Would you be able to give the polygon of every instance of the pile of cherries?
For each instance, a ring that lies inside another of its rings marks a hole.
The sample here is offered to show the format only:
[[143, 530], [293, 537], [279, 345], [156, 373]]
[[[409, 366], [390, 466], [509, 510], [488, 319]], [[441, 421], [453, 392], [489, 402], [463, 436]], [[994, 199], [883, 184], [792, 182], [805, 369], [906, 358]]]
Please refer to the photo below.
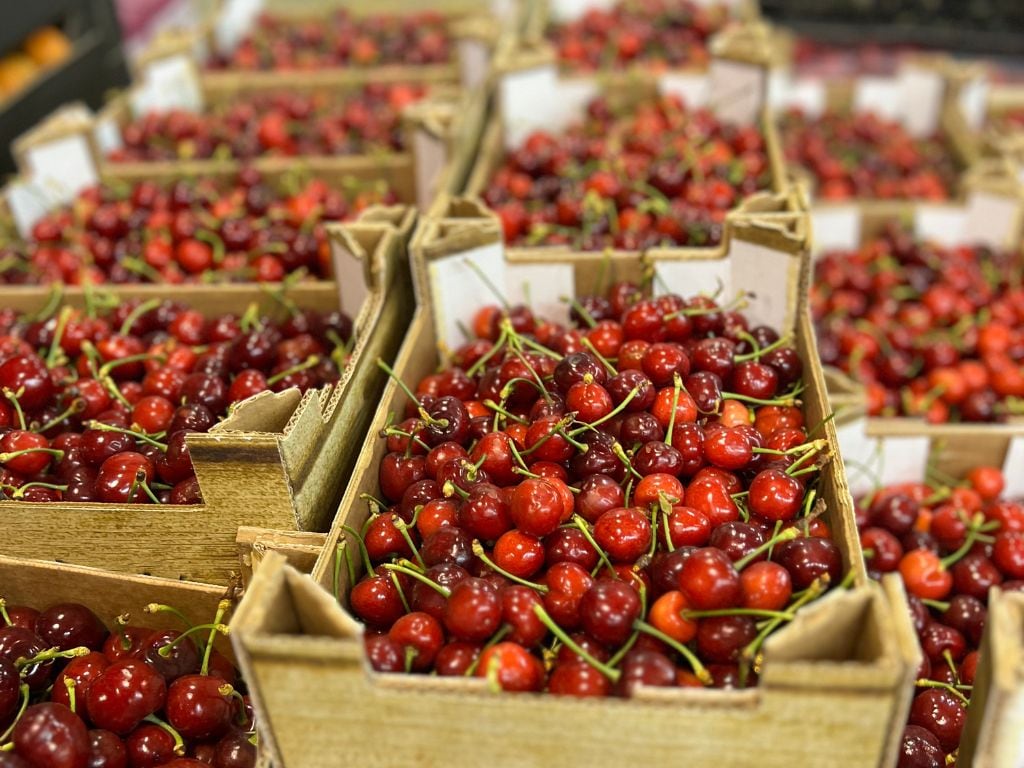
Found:
[[341, 312], [322, 313], [290, 307], [291, 315], [281, 323], [260, 316], [255, 305], [241, 317], [229, 313], [210, 319], [178, 302], [157, 299], [120, 303], [108, 312], [79, 311], [66, 307], [40, 320], [6, 309], [0, 312], [0, 497], [26, 501], [145, 502], [183, 504], [202, 502], [185, 435], [209, 430], [233, 405], [262, 391], [299, 387], [302, 391], [337, 381], [351, 331], [351, 320]]
[[[372, 512], [360, 530], [350, 528], [337, 567], [349, 567], [348, 606], [367, 626], [364, 646], [377, 671], [484, 677], [496, 689], [586, 696], [631, 695], [639, 685], [743, 687], [756, 684], [763, 639], [843, 577], [840, 554], [815, 502], [815, 481], [829, 456], [827, 443], [808, 432], [795, 397], [801, 385], [802, 364], [789, 340], [765, 326], [750, 327], [741, 313], [706, 297], [645, 299], [636, 284], [618, 283], [607, 296], [587, 296], [576, 305], [577, 328], [537, 320], [527, 307], [481, 309], [473, 326], [479, 338], [455, 351], [450, 366], [419, 381], [404, 419], [385, 430], [388, 452], [379, 466], [380, 499], [367, 499]], [[359, 557], [365, 572], [356, 582]]]
[[979, 659], [978, 650], [986, 620], [989, 590], [995, 585], [1004, 590], [1024, 591], [1024, 501], [1001, 498], [1005, 480], [1000, 469], [982, 466], [969, 471], [964, 481], [937, 485], [919, 482], [905, 483], [878, 490], [857, 506], [857, 522], [868, 567], [874, 576], [899, 571], [907, 589], [913, 622], [923, 651], [923, 662], [917, 674], [917, 689], [902, 744], [899, 768], [943, 768], [955, 761]]
[[332, 67], [367, 66], [386, 64], [422, 65], [447, 63], [451, 60], [453, 46], [445, 16], [428, 10], [404, 15], [374, 15], [357, 17], [341, 7], [328, 16], [302, 21], [262, 14], [253, 30], [229, 55], [215, 54], [206, 65], [212, 69], [273, 70], [308, 70]]
[[869, 415], [923, 417], [934, 424], [952, 421], [991, 422], [1024, 411], [1024, 289], [1020, 286], [1021, 254], [975, 246], [944, 247], [920, 240], [894, 224], [883, 232], [856, 251], [827, 253], [816, 265], [811, 297], [822, 363], [839, 367], [865, 387]]
[[828, 113], [818, 118], [811, 118], [797, 108], [783, 114], [780, 124], [786, 161], [799, 165], [811, 174], [816, 183], [816, 196], [825, 200], [844, 200], [856, 198], [946, 200], [955, 193], [957, 170], [947, 143], [941, 136], [922, 139], [911, 137], [899, 122], [883, 118], [872, 112], [860, 112], [850, 115]]
[[109, 182], [83, 191], [73, 203], [50, 212], [35, 223], [29, 242], [12, 241], [0, 248], [0, 283], [16, 284], [63, 283], [71, 285], [112, 283], [275, 282], [300, 273], [323, 279], [332, 275], [331, 254], [323, 223], [351, 218], [370, 204], [395, 202], [395, 194], [386, 190], [364, 189], [336, 190], [320, 180], [303, 182], [296, 178], [293, 192], [276, 192], [255, 169], [245, 168], [227, 185], [210, 179], [179, 180], [163, 187], [145, 180], [129, 186]]
[[609, 247], [632, 249], [679, 245], [710, 245], [720, 242], [724, 217], [742, 198], [770, 186], [771, 174], [763, 136], [757, 126], [736, 126], [720, 122], [708, 109], [687, 109], [677, 96], [665, 96], [642, 103], [622, 115], [602, 96], [588, 103], [585, 120], [556, 136], [541, 130], [530, 135], [518, 149], [508, 153], [482, 196], [502, 219], [506, 243], [524, 245], [566, 245], [587, 250], [599, 250]]
[[[126, 616], [119, 617], [112, 633], [95, 613], [80, 603], [60, 603], [41, 611], [29, 606], [0, 607], [0, 765], [4, 768], [115, 768], [161, 766], [176, 768], [211, 766], [218, 768], [252, 768], [256, 757], [254, 713], [233, 663], [213, 647], [217, 636], [228, 632], [223, 619], [229, 604], [222, 603], [212, 624], [189, 626], [184, 630], [155, 630], [128, 623]], [[146, 613], [177, 612], [167, 605], [150, 604]]]
[[251, 159], [264, 156], [351, 155], [402, 149], [401, 119], [403, 108], [425, 96], [426, 89], [423, 85], [374, 83], [341, 98], [329, 92], [268, 92], [233, 98], [199, 113], [180, 109], [150, 112], [121, 128], [123, 146], [110, 152], [107, 158], [113, 162], [140, 161], [168, 161], [215, 158]]
[[704, 67], [709, 63], [708, 38], [721, 29], [728, 17], [725, 6], [699, 5], [688, 0], [620, 0], [610, 9], [591, 8], [576, 20], [550, 26], [546, 36], [556, 46], [562, 65], [574, 70], [594, 70], [622, 67], [641, 61], [645, 67], [657, 68]]

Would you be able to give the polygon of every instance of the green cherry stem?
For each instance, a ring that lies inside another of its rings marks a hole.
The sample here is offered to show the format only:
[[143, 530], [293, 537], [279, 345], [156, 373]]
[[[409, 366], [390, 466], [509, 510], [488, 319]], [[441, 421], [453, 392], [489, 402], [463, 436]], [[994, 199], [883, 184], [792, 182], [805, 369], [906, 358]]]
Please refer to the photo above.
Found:
[[230, 600], [221, 600], [218, 604], [213, 623], [210, 629], [200, 671], [201, 676], [208, 674], [210, 660], [217, 634], [220, 633], [226, 636], [229, 634], [229, 627], [222, 623], [224, 616], [231, 606]]
[[792, 340], [791, 334], [786, 334], [774, 342], [763, 348], [757, 348], [751, 353], [733, 356], [734, 363], [760, 359], [763, 355], [789, 344]]
[[173, 753], [178, 756], [183, 756], [186, 750], [183, 738], [178, 731], [169, 724], [152, 714], [151, 714], [142, 719], [145, 721], [156, 725], [168, 733], [172, 738], [174, 742]]
[[267, 385], [272, 386], [289, 376], [303, 371], [316, 366], [320, 363], [320, 357], [317, 355], [310, 355], [303, 361], [285, 370], [271, 376], [267, 380]]
[[119, 334], [123, 336], [130, 335], [133, 324], [138, 320], [146, 313], [159, 307], [163, 300], [160, 298], [155, 298], [142, 302], [132, 309], [126, 317], [119, 330]]
[[14, 719], [4, 732], [0, 736], [0, 743], [4, 743], [10, 738], [17, 724], [20, 720], [26, 709], [30, 698], [30, 689], [28, 684], [22, 683], [19, 687], [20, 707]]
[[432, 588], [447, 599], [451, 595], [451, 590], [432, 580], [428, 577], [414, 569], [398, 563], [385, 563], [381, 566], [388, 571], [402, 573], [423, 583]]
[[372, 576], [376, 575], [371, 559], [362, 537], [359, 532], [347, 525], [342, 525], [343, 531], [349, 534], [356, 543], [360, 551], [361, 556], [366, 574]]
[[601, 561], [613, 575], [617, 575], [613, 565], [607, 555], [593, 537], [586, 520], [579, 515], [573, 515], [573, 522], [594, 549], [598, 554]]
[[549, 588], [545, 585], [530, 581], [515, 575], [498, 565], [489, 557], [480, 541], [475, 539], [472, 543], [472, 550], [475, 556], [491, 569], [512, 581], [527, 587], [542, 594], [548, 594]]
[[547, 613], [540, 603], [534, 605], [534, 613], [543, 624], [568, 648], [614, 683], [620, 678], [621, 672], [597, 660], [570, 637]]
[[780, 532], [762, 544], [734, 563], [734, 566], [737, 572], [741, 572], [745, 567], [762, 554], [770, 550], [778, 543], [795, 539], [800, 535], [800, 531], [796, 527], [791, 527]]
[[638, 619], [633, 624], [634, 629], [651, 636], [665, 643], [687, 660], [696, 676], [704, 686], [710, 686], [713, 682], [711, 675], [693, 652], [686, 646], [646, 622]]
[[7, 387], [3, 387], [2, 392], [3, 396], [11, 402], [16, 414], [21, 429], [26, 430], [26, 422], [23, 411], [20, 404], [19, 399], [24, 393], [24, 387], [19, 387], [16, 392]]

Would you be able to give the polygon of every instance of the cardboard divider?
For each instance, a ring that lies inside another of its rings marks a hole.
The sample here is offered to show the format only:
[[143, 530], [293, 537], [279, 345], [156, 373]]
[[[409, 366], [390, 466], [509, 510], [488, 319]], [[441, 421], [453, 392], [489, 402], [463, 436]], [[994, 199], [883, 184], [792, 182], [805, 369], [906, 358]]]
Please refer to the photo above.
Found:
[[994, 587], [990, 593], [987, 619], [981, 646], [981, 653], [960, 746], [958, 762], [978, 768], [1010, 768], [1024, 764], [1024, 594], [1017, 592], [1004, 592]]
[[[634, 701], [587, 702], [550, 696], [491, 695], [482, 680], [368, 673], [361, 640], [361, 627], [343, 607], [350, 583], [343, 552], [352, 545], [341, 525], [360, 527], [371, 511], [362, 494], [379, 495], [378, 466], [387, 448], [378, 431], [404, 406], [405, 396], [395, 382], [389, 380], [333, 527], [311, 577], [300, 576], [275, 553], [263, 558], [232, 625], [233, 640], [263, 722], [262, 741], [278, 766], [329, 766], [344, 749], [384, 766], [410, 764], [427, 753], [454, 765], [479, 765], [483, 748], [515, 766], [565, 762], [607, 765], [633, 759], [639, 746], [650, 765], [675, 765], [683, 753], [691, 765], [814, 765], [879, 766], [894, 758], [908, 705], [917, 654], [900, 587], [868, 585], [854, 524], [852, 505], [838, 461], [823, 468], [819, 492], [845, 567], [854, 569], [854, 589], [825, 596], [767, 644], [761, 686], [748, 691], [717, 691], [678, 689], [645, 691]], [[801, 290], [806, 263], [806, 233], [800, 216], [762, 200], [763, 214], [735, 212], [728, 221], [726, 238], [717, 252], [577, 253], [550, 254], [546, 266], [569, 270], [571, 287], [590, 291], [603, 258], [613, 279], [642, 279], [658, 266], [726, 260], [753, 244], [797, 265], [783, 296], [752, 296], [753, 313], [785, 305], [783, 331], [794, 331], [808, 386], [802, 396], [807, 424], [818, 424], [831, 445], [836, 443]], [[468, 257], [491, 266], [495, 251], [504, 264], [488, 273], [500, 286], [524, 264], [536, 266], [517, 249], [504, 249], [496, 222], [477, 201], [457, 199], [438, 217], [424, 220], [413, 244], [416, 284], [423, 299], [394, 365], [398, 378], [410, 383], [435, 370], [447, 347], [445, 312], [489, 302], [490, 293], [465, 286], [458, 292], [435, 291], [448, 283], [433, 279], [432, 270]], [[403, 738], [382, 748], [379, 713], [386, 712], [390, 728], [400, 727]], [[469, 717], [490, 733], [485, 746], [461, 724]], [[568, 757], [563, 736], [566, 732], [589, 734]], [[622, 725], [611, 732], [604, 725], [612, 718]], [[520, 737], [532, 733], [526, 753]]]
[[[225, 584], [239, 571], [236, 533], [241, 525], [289, 531], [324, 531], [330, 526], [336, 506], [355, 461], [354, 434], [363, 434], [373, 413], [365, 404], [376, 402], [384, 382], [376, 360], [393, 359], [411, 318], [413, 300], [406, 251], [416, 214], [403, 208], [370, 208], [360, 220], [332, 229], [336, 259], [358, 265], [366, 281], [365, 299], [355, 308], [340, 304], [353, 315], [356, 339], [349, 362], [336, 385], [300, 396], [297, 390], [256, 395], [207, 433], [188, 435], [187, 441], [204, 501], [202, 505], [170, 505], [0, 502], [0, 509], [11, 529], [4, 552], [11, 555], [103, 567], [118, 571]], [[260, 301], [271, 308], [277, 303], [268, 292], [251, 286], [210, 286], [194, 304], [204, 312], [243, 311], [250, 301]], [[302, 284], [290, 295], [300, 307], [337, 308], [340, 299], [334, 284]], [[41, 306], [47, 295], [37, 288], [33, 305], [29, 289], [19, 289], [8, 302], [15, 307]], [[140, 286], [132, 296], [168, 295], [166, 286]], [[66, 300], [81, 304], [85, 297], [69, 289]], [[340, 270], [354, 283], [360, 273], [350, 268]], [[302, 302], [303, 292], [313, 298]]]
[[271, 530], [242, 525], [238, 530], [236, 540], [241, 568], [241, 578], [243, 585], [248, 585], [266, 557], [272, 552], [278, 553], [286, 558], [289, 564], [301, 573], [309, 573], [313, 568], [324, 546], [326, 535], [322, 533]]

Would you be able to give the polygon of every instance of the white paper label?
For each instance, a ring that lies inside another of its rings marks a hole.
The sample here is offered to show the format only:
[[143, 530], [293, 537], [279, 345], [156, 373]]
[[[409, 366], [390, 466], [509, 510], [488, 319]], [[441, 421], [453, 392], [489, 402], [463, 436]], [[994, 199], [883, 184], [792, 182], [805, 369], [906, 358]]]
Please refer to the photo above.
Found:
[[586, 104], [598, 93], [599, 85], [595, 78], [575, 78], [559, 79], [555, 66], [543, 66], [506, 74], [500, 81], [501, 104], [505, 143], [507, 149], [515, 149], [532, 133], [538, 130], [557, 132], [580, 120]]
[[511, 263], [507, 265], [506, 283], [506, 295], [510, 304], [525, 304], [531, 308], [535, 316], [565, 324], [569, 322], [569, 304], [562, 299], [575, 296], [574, 270], [571, 264], [563, 263], [537, 264], [538, 263]]
[[816, 258], [830, 250], [852, 250], [859, 247], [861, 239], [861, 218], [859, 209], [853, 205], [815, 205], [810, 210], [813, 248], [812, 256]]
[[617, 0], [550, 0], [550, 13], [555, 20], [562, 22], [576, 20], [590, 10], [610, 10], [615, 4]]
[[[731, 242], [730, 256], [733, 293], [747, 293], [750, 306], [743, 312], [753, 325], [765, 325], [780, 329], [787, 327], [787, 321], [792, 322], [793, 318], [788, 316], [788, 306], [796, 303], [796, 296], [789, 296], [791, 282], [790, 268], [794, 266], [795, 260], [787, 254], [764, 246], [734, 237]], [[727, 294], [722, 300], [728, 302], [734, 297]]]
[[463, 87], [469, 90], [475, 89], [484, 82], [489, 71], [490, 57], [490, 50], [485, 41], [472, 37], [458, 39], [458, 56], [461, 82]]
[[926, 477], [929, 452], [929, 440], [928, 436], [898, 437], [885, 436], [878, 439], [881, 449], [881, 462], [879, 480], [883, 485], [888, 485], [905, 482], [910, 479], [918, 480]]
[[701, 73], [667, 72], [659, 76], [658, 83], [659, 92], [664, 95], [679, 96], [687, 107], [698, 108], [708, 104], [710, 96], [710, 81], [708, 75]]
[[659, 260], [655, 262], [654, 294], [674, 293], [685, 297], [696, 294], [715, 295], [726, 300], [734, 295], [734, 291], [728, 258], [709, 258], [705, 259], [685, 259]]
[[977, 77], [962, 85], [958, 100], [960, 108], [966, 124], [970, 130], [975, 131], [981, 130], [986, 120], [987, 104], [989, 92], [989, 83], [986, 77]]
[[47, 213], [62, 202], [59, 198], [40, 184], [31, 180], [13, 181], [6, 186], [6, 200], [19, 234], [23, 239], [30, 239], [34, 224]]
[[902, 103], [903, 93], [902, 84], [896, 79], [889, 77], [869, 77], [865, 76], [857, 79], [854, 86], [853, 105], [854, 112], [872, 112], [881, 117], [893, 120], [901, 120], [903, 113], [903, 107]]
[[354, 254], [335, 238], [331, 236], [330, 244], [335, 281], [338, 287], [340, 308], [351, 317], [356, 318], [360, 316], [360, 311], [369, 294], [369, 288], [366, 277], [366, 271], [363, 259]]
[[976, 192], [968, 196], [966, 203], [967, 210], [965, 230], [967, 235], [972, 241], [995, 247], [1007, 247], [1012, 241], [1015, 234], [1014, 228], [1021, 213], [1021, 203], [1017, 199], [985, 192]]
[[501, 303], [505, 296], [497, 296], [492, 288], [507, 292], [506, 265], [502, 243], [496, 242], [483, 246], [430, 261], [428, 265], [430, 292], [434, 304], [436, 329], [439, 342], [449, 349], [455, 349], [467, 341], [463, 328], [471, 328], [475, 313], [484, 305]]
[[214, 42], [219, 53], [226, 54], [232, 52], [251, 29], [256, 18], [262, 10], [264, 4], [263, 0], [225, 0], [215, 26], [214, 33]]
[[1024, 497], [1024, 437], [1015, 437], [1010, 439], [1006, 456], [1003, 463], [1005, 481], [1004, 496], [1008, 498]]
[[202, 111], [203, 101], [202, 92], [195, 64], [187, 55], [180, 54], [154, 60], [144, 70], [141, 83], [131, 91], [131, 102], [133, 111], [137, 117], [152, 111], [162, 112], [172, 109], [182, 109], [193, 112]]
[[105, 157], [112, 151], [119, 149], [123, 146], [122, 136], [116, 121], [113, 117], [109, 116], [97, 119], [94, 123], [93, 133], [94, 139], [102, 156]]
[[446, 142], [441, 138], [435, 136], [427, 130], [421, 128], [414, 131], [412, 147], [415, 167], [415, 182], [418, 208], [425, 212], [429, 207], [438, 191], [437, 186], [441, 176], [446, 167], [448, 159]]
[[951, 247], [964, 243], [967, 230], [967, 212], [962, 206], [950, 204], [938, 204], [922, 203], [915, 206], [914, 219], [914, 231], [920, 238], [932, 241], [944, 246]]
[[717, 117], [724, 122], [748, 126], [757, 120], [765, 104], [767, 87], [767, 70], [761, 66], [716, 58], [712, 60], [709, 70], [709, 105]]
[[52, 194], [60, 202], [70, 202], [81, 190], [98, 184], [99, 177], [87, 139], [82, 135], [72, 135], [31, 147], [25, 154], [28, 174], [36, 185], [46, 189], [48, 195]]
[[827, 99], [825, 81], [805, 78], [799, 79], [780, 78], [769, 85], [769, 101], [775, 110], [799, 109], [809, 117], [814, 118], [820, 117], [825, 111]]
[[935, 133], [938, 128], [945, 86], [944, 80], [938, 72], [920, 67], [905, 66], [898, 75], [901, 91], [901, 122], [910, 134], [917, 137], [926, 137]]
[[866, 435], [865, 418], [858, 418], [849, 423], [836, 425], [840, 454], [843, 460], [851, 492], [855, 499], [874, 490], [880, 474], [880, 453], [878, 441]]

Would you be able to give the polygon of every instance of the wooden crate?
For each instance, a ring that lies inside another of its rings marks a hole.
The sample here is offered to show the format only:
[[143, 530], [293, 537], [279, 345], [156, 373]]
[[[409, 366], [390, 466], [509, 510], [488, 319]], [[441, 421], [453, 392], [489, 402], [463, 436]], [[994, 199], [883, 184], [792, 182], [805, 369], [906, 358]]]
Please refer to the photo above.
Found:
[[281, 554], [291, 566], [303, 573], [311, 572], [325, 545], [326, 535], [322, 533], [295, 531], [282, 531], [246, 526], [238, 528], [236, 539], [243, 586], [251, 582], [253, 574], [260, 566], [269, 553], [274, 552]]
[[[15, 558], [0, 554], [0, 596], [10, 605], [27, 605], [42, 610], [60, 602], [77, 602], [86, 605], [110, 628], [115, 626], [115, 619], [125, 613], [129, 614], [131, 623], [155, 629], [182, 629], [181, 620], [166, 611], [147, 615], [143, 610], [149, 603], [160, 603], [177, 608], [191, 623], [198, 624], [211, 622], [221, 599], [237, 600], [237, 590], [233, 587], [221, 587], [174, 580], [122, 574], [99, 569]], [[231, 653], [230, 643], [218, 643], [218, 649], [227, 654]]]
[[[855, 589], [835, 591], [809, 607], [767, 643], [760, 687], [741, 691], [669, 689], [643, 691], [636, 700], [578, 701], [549, 696], [490, 694], [483, 680], [368, 673], [359, 625], [335, 599], [348, 593], [348, 576], [339, 553], [347, 545], [341, 523], [359, 526], [369, 512], [360, 494], [379, 492], [377, 466], [387, 447], [375, 434], [405, 402], [400, 388], [390, 380], [335, 523], [311, 578], [299, 574], [274, 553], [265, 558], [235, 616], [231, 636], [261, 717], [263, 743], [278, 766], [329, 766], [346, 750], [373, 766], [439, 765], [476, 766], [489, 759], [510, 766], [538, 766], [558, 763], [605, 766], [634, 762], [639, 753], [649, 765], [738, 766], [883, 766], [895, 759], [918, 657], [901, 588], [891, 580], [883, 587], [867, 584], [851, 503], [839, 462], [831, 462], [822, 472], [820, 494], [845, 566], [854, 571]], [[807, 423], [822, 423], [826, 438], [835, 445], [808, 317], [803, 311], [800, 273], [806, 264], [804, 219], [780, 206], [774, 213], [731, 215], [724, 244], [711, 255], [704, 249], [659, 254], [613, 253], [608, 256], [611, 279], [639, 279], [651, 268], [663, 270], [670, 286], [686, 275], [694, 279], [686, 291], [702, 289], [701, 268], [729, 267], [734, 288], [759, 280], [761, 289], [752, 302], [751, 317], [795, 332], [807, 382], [803, 400]], [[394, 367], [399, 377], [410, 383], [436, 368], [440, 347], [449, 347], [447, 316], [433, 310], [474, 292], [464, 285], [457, 294], [436, 293], [438, 269], [496, 250], [505, 267], [478, 261], [498, 285], [510, 286], [532, 270], [553, 268], [569, 276], [579, 293], [593, 289], [602, 254], [563, 252], [538, 264], [522, 251], [502, 251], [498, 224], [471, 202], [454, 201], [444, 217], [424, 222], [414, 248], [418, 284], [431, 301], [419, 309]], [[786, 275], [776, 296], [763, 279], [766, 264]], [[490, 297], [480, 288], [470, 310]], [[567, 743], [565, 733], [583, 736]]]
[[1003, 592], [996, 588], [990, 592], [988, 617], [981, 645], [981, 655], [961, 742], [958, 763], [976, 768], [1017, 768], [1024, 763], [1024, 594], [1017, 592]]
[[[326, 531], [355, 460], [354, 434], [363, 435], [372, 413], [364, 404], [378, 399], [384, 381], [375, 361], [393, 358], [409, 324], [413, 301], [405, 250], [415, 217], [404, 208], [379, 208], [366, 211], [359, 221], [340, 226], [331, 233], [341, 273], [349, 276], [340, 286], [341, 307], [354, 307], [355, 343], [350, 361], [337, 385], [300, 396], [297, 390], [257, 395], [208, 433], [188, 436], [187, 441], [204, 500], [202, 505], [117, 505], [113, 504], [0, 502], [10, 532], [4, 550], [6, 554], [109, 568], [118, 571], [225, 584], [239, 571], [236, 533], [242, 524], [270, 529]], [[179, 294], [207, 313], [244, 308], [251, 299], [273, 302], [258, 288], [242, 286], [211, 287]], [[299, 287], [321, 302], [306, 304], [324, 308], [338, 306], [339, 292], [331, 283]], [[45, 298], [38, 290], [20, 289], [5, 295], [8, 306], [38, 306]], [[141, 286], [131, 293], [138, 296], [169, 295], [166, 286]], [[82, 303], [81, 291], [68, 290], [67, 301]]]
[[[955, 476], [980, 463], [1006, 467], [1009, 493], [1024, 493], [1024, 480], [1014, 466], [1024, 457], [1024, 419], [1013, 419], [1007, 424], [962, 424], [928, 425], [923, 419], [867, 417], [865, 389], [845, 372], [831, 366], [824, 367], [830, 400], [835, 411], [840, 441], [851, 487], [858, 493], [868, 491], [877, 483], [899, 482], [907, 476], [923, 476], [925, 467], [938, 461], [942, 469]], [[951, 246], [961, 243], [978, 243], [1000, 248], [1018, 248], [1024, 229], [1024, 189], [1001, 162], [978, 164], [968, 176], [964, 203], [933, 204], [893, 201], [864, 203], [811, 212], [816, 254], [832, 249], [854, 249], [895, 223], [909, 226], [918, 236]]]
[[[526, 41], [505, 51], [496, 62], [496, 85], [495, 104], [487, 124], [482, 129], [478, 155], [461, 190], [465, 195], [479, 195], [486, 190], [494, 173], [503, 161], [507, 151], [516, 146], [534, 129], [556, 133], [583, 117], [586, 104], [591, 98], [604, 94], [614, 103], [629, 106], [655, 98], [660, 94], [680, 94], [685, 103], [694, 106], [708, 106], [725, 122], [758, 123], [764, 135], [773, 193], [781, 193], [788, 189], [789, 181], [775, 124], [765, 105], [767, 101], [768, 67], [772, 59], [772, 47], [761, 24], [739, 25], [715, 40], [715, 57], [710, 70], [660, 76], [649, 71], [637, 70], [610, 76], [569, 76], [557, 71], [557, 56], [551, 45], [543, 41]], [[440, 216], [448, 202], [439, 195], [430, 213]], [[753, 95], [749, 108], [735, 97], [737, 93], [745, 93], [748, 88]], [[546, 77], [550, 90], [539, 91], [532, 83]]]

